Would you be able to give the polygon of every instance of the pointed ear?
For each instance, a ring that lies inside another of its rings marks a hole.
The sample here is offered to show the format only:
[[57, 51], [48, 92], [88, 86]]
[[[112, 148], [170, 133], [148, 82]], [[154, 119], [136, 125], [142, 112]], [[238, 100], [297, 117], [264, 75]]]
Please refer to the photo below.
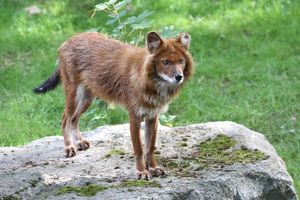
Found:
[[189, 48], [191, 40], [191, 36], [189, 34], [185, 33], [181, 33], [177, 38], [177, 41], [181, 44], [187, 49]]
[[163, 42], [161, 38], [158, 33], [154, 32], [149, 32], [147, 35], [147, 39], [146, 44], [148, 49], [150, 53], [154, 53], [155, 50], [159, 48], [162, 44]]

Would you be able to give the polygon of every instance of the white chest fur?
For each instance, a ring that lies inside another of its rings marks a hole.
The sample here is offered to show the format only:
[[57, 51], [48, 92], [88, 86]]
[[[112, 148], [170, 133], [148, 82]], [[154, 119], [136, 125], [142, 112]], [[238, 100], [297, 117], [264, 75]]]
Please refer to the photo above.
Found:
[[136, 109], [136, 114], [139, 116], [151, 118], [153, 118], [161, 113], [163, 113], [167, 111], [168, 109], [168, 105], [164, 105], [164, 106], [157, 108], [149, 108], [141, 107]]

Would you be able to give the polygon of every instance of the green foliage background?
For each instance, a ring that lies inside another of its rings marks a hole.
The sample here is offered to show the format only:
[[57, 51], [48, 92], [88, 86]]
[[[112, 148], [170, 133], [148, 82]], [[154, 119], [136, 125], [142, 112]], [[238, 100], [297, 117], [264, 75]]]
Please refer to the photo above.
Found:
[[[226, 120], [234, 121], [264, 134], [274, 146], [287, 165], [289, 172], [293, 176], [297, 190], [300, 191], [300, 135], [299, 130], [300, 88], [300, 2], [296, 0], [263, 0], [259, 1], [241, 0], [218, 0], [214, 1], [204, 0], [199, 1], [185, 0], [172, 1], [168, 0], [155, 1], [137, 0], [132, 3], [128, 9], [130, 13], [135, 14], [141, 13], [146, 9], [154, 12], [150, 17], [153, 22], [152, 30], [158, 30], [163, 27], [172, 25], [191, 34], [192, 38], [191, 50], [196, 64], [196, 73], [192, 81], [186, 86], [178, 99], [170, 105], [168, 115], [175, 115], [174, 126], [211, 121]], [[92, 20], [93, 7], [100, 2], [94, 0], [80, 1], [65, 1], [53, 0], [47, 1], [29, 0], [25, 1], [13, 0], [0, 0], [0, 146], [21, 145], [43, 136], [60, 134], [60, 120], [64, 105], [64, 99], [61, 86], [56, 91], [40, 96], [32, 94], [31, 90], [47, 78], [54, 71], [57, 49], [63, 41], [75, 33], [97, 28], [102, 32], [111, 32], [114, 27], [104, 26], [107, 16], [97, 12]], [[127, 123], [127, 116], [125, 111], [121, 109], [111, 109], [105, 103], [95, 104], [83, 117], [81, 123], [81, 130], [91, 129], [104, 124]], [[31, 16], [26, 13], [25, 8], [32, 5], [37, 5], [43, 9], [43, 14]]]

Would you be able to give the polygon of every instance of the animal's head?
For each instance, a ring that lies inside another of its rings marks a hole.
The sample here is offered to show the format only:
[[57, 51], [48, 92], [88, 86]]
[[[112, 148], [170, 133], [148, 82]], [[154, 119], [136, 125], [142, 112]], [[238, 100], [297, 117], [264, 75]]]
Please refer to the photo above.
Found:
[[152, 62], [153, 70], [152, 74], [158, 78], [161, 81], [167, 82], [171, 84], [181, 84], [183, 81], [188, 79], [192, 73], [192, 68], [193, 63], [192, 58], [188, 51], [190, 45], [191, 39], [190, 35], [186, 33], [181, 33], [178, 37], [174, 38], [164, 39], [161, 38], [158, 33], [154, 32], [148, 32], [146, 44], [148, 49], [150, 53], [153, 57]]

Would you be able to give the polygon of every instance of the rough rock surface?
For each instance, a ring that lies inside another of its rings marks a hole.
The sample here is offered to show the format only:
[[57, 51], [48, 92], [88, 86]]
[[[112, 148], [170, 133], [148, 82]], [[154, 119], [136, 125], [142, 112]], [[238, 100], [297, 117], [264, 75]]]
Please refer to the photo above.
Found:
[[[133, 154], [130, 138], [128, 124], [102, 127], [83, 133], [88, 140], [92, 142], [92, 147], [86, 151], [79, 152], [77, 156], [72, 158], [65, 158], [63, 150], [63, 140], [61, 136], [46, 137], [35, 141], [25, 146], [19, 147], [0, 147], [0, 199], [207, 199], [211, 200], [230, 199], [240, 200], [261, 199], [274, 200], [297, 199], [292, 179], [288, 173], [285, 164], [262, 134], [250, 130], [241, 125], [231, 122], [211, 122], [209, 123], [192, 125], [183, 127], [171, 128], [160, 126], [160, 131], [157, 142], [157, 156], [166, 160], [160, 159], [161, 165], [172, 162], [176, 166], [166, 165], [167, 176], [154, 178], [150, 181], [161, 187], [143, 185], [139, 186], [122, 184], [124, 180], [135, 182], [135, 176]], [[213, 165], [206, 168], [197, 169], [193, 164], [182, 166], [182, 159], [195, 153], [196, 146], [200, 143], [216, 137], [220, 134], [225, 134], [237, 142], [233, 148], [224, 151], [230, 151], [234, 149], [245, 148], [261, 152], [267, 155], [266, 159], [248, 163], [222, 164]], [[62, 192], [68, 186], [85, 188], [89, 185], [105, 187], [102, 191], [86, 194], [74, 191]]]

